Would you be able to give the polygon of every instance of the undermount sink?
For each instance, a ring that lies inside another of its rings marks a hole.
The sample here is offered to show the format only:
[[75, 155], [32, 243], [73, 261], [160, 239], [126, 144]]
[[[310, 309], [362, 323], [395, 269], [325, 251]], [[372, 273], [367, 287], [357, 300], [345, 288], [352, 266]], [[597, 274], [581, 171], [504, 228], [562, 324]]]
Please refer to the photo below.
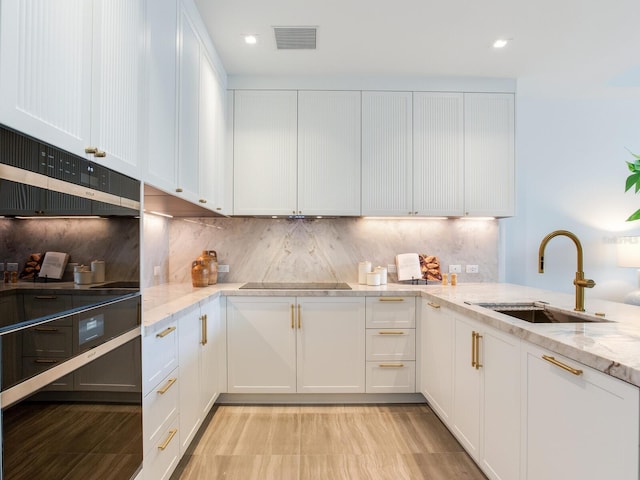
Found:
[[561, 309], [550, 306], [543, 302], [504, 302], [490, 303], [474, 303], [474, 305], [482, 307], [522, 320], [532, 323], [588, 323], [611, 322], [600, 316], [596, 316], [584, 313]]

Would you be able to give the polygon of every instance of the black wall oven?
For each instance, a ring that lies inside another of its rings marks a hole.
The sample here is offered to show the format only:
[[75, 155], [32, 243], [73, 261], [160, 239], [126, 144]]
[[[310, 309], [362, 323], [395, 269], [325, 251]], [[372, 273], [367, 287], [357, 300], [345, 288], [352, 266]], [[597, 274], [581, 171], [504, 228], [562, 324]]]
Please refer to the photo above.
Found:
[[[142, 410], [140, 341], [140, 296], [138, 291], [120, 292], [114, 289], [81, 294], [60, 290], [2, 292], [0, 306], [3, 319], [11, 319], [18, 322], [0, 326], [2, 357], [2, 480], [35, 479], [47, 480], [98, 479], [128, 480], [136, 477], [142, 467]], [[29, 312], [43, 313], [43, 307], [33, 308], [32, 302], [49, 303], [51, 309], [59, 308], [60, 302], [67, 303], [71, 295], [71, 309], [29, 319]]]

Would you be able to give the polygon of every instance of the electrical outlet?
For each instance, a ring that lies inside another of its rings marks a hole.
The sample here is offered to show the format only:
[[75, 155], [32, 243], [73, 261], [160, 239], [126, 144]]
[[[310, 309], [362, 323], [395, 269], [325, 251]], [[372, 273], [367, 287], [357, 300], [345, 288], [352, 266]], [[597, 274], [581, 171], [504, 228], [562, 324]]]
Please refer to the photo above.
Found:
[[153, 271], [153, 275], [156, 276], [160, 276], [161, 274], [161, 267], [159, 266], [154, 266]]
[[387, 272], [390, 273], [397, 273], [397, 269], [395, 264], [388, 264], [387, 267]]
[[461, 265], [449, 265], [449, 273], [461, 273]]
[[221, 273], [226, 273], [230, 271], [230, 266], [228, 265], [224, 265], [220, 264], [218, 267], [218, 272]]
[[478, 265], [466, 265], [466, 273], [478, 273], [479, 271]]

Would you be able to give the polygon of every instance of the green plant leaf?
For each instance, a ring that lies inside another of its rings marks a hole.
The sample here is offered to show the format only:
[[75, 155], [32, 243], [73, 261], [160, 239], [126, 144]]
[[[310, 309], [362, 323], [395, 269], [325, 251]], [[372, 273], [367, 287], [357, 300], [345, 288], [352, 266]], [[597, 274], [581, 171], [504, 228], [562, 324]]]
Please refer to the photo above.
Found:
[[626, 221], [635, 221], [640, 219], [640, 209], [639, 209], [631, 215]]
[[634, 164], [636, 163], [626, 162], [628, 169], [632, 172], [636, 172], [638, 167]]
[[628, 176], [626, 182], [625, 193], [635, 185], [635, 190], [637, 193], [640, 188], [640, 172], [636, 172], [631, 175]]

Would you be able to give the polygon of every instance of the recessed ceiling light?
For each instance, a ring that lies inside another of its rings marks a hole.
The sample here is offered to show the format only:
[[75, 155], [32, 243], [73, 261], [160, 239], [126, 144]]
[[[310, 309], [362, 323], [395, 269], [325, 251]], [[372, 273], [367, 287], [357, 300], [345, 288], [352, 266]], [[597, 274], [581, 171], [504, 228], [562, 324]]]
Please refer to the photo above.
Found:
[[246, 44], [253, 45], [257, 43], [257, 36], [252, 34], [250, 34], [244, 36], [245, 42]]
[[496, 48], [502, 48], [506, 46], [509, 40], [507, 39], [498, 39], [493, 43], [493, 47]]

